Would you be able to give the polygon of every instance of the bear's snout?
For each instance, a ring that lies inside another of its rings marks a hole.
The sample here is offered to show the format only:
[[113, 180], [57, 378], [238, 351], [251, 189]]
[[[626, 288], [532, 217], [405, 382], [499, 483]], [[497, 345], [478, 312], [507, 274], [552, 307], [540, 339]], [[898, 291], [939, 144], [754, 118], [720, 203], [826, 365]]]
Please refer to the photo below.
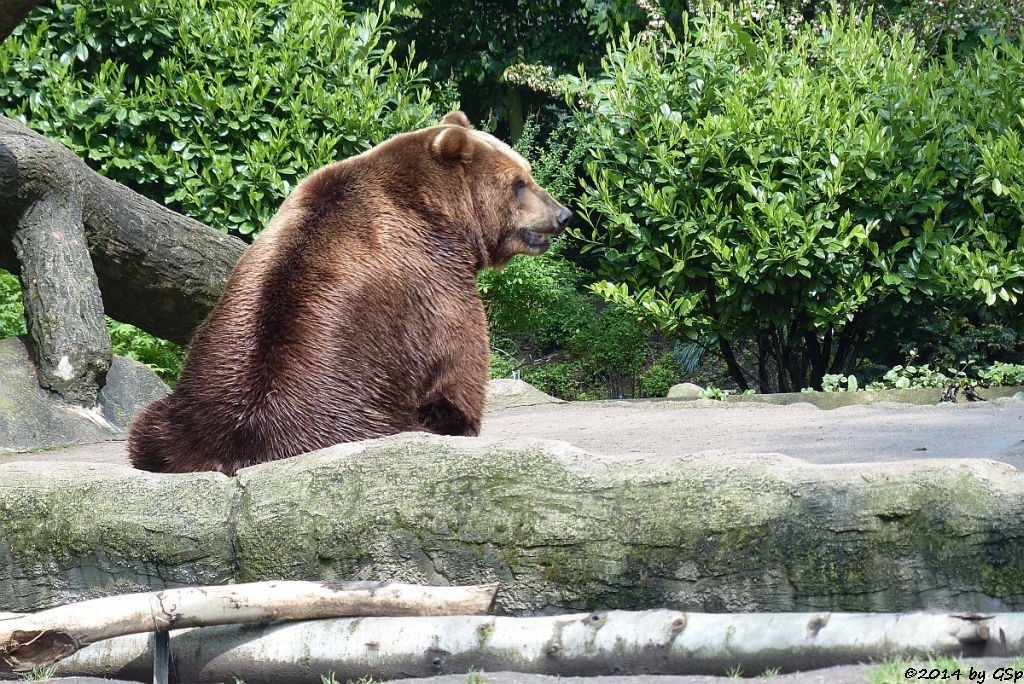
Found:
[[556, 225], [559, 231], [564, 230], [574, 214], [563, 206], [561, 210], [556, 217]]

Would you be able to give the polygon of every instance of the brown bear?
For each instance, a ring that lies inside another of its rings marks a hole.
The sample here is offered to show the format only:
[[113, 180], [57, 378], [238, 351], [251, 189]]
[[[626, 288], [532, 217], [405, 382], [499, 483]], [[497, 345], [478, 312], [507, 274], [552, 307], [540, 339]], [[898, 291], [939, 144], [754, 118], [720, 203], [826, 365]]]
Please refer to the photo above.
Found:
[[128, 439], [129, 459], [138, 468], [157, 472], [220, 471], [229, 475], [244, 467], [346, 442], [417, 430], [450, 435], [478, 435], [488, 375], [488, 334], [483, 306], [475, 284], [479, 269], [504, 265], [516, 254], [538, 255], [548, 248], [550, 238], [560, 233], [572, 214], [533, 181], [529, 164], [511, 148], [489, 134], [473, 130], [462, 112], [451, 112], [435, 126], [397, 136], [360, 155], [320, 169], [300, 183], [238, 263], [216, 308], [194, 334], [180, 380], [171, 395], [144, 408], [131, 426]]

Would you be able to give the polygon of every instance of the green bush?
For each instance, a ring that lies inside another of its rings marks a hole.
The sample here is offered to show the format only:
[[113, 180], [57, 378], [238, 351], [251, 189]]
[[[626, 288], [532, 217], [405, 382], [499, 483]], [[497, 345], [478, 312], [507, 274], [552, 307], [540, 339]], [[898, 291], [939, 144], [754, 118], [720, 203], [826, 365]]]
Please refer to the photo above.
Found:
[[114, 353], [146, 364], [165, 382], [172, 387], [176, 384], [185, 360], [186, 348], [153, 336], [131, 325], [117, 322], [108, 318], [106, 322], [111, 339]]
[[686, 371], [679, 362], [677, 354], [673, 353], [665, 353], [658, 357], [641, 375], [639, 397], [666, 397], [670, 388], [680, 382]]
[[22, 293], [18, 278], [0, 269], [0, 339], [22, 335], [27, 333], [22, 300]]
[[[910, 36], [891, 33], [852, 18], [825, 17], [820, 31], [768, 19], [752, 34], [729, 12], [719, 9], [692, 21], [692, 30], [677, 38], [668, 30], [661, 41], [626, 34], [609, 49], [602, 78], [580, 81], [573, 99], [579, 128], [590, 150], [580, 207], [590, 229], [578, 231], [608, 280], [594, 288], [610, 301], [644, 310], [666, 334], [708, 340], [719, 348], [741, 390], [756, 381], [763, 392], [820, 386], [825, 373], [851, 373], [868, 332], [885, 329], [894, 316], [942, 307], [990, 318], [1019, 319], [1018, 298], [1024, 291], [1024, 246], [1021, 235], [1024, 165], [1020, 103], [1024, 93], [1024, 63], [1019, 46], [989, 41], [961, 65], [950, 59], [927, 62]], [[737, 362], [735, 349], [749, 343], [757, 360], [754, 369]]]
[[0, 47], [0, 105], [6, 114], [26, 121], [33, 129], [74, 149], [91, 167], [157, 201], [223, 231], [246, 235], [260, 231], [292, 187], [316, 168], [358, 153], [394, 134], [421, 126], [436, 119], [431, 90], [422, 76], [424, 66], [388, 38], [392, 8], [353, 14], [342, 4], [327, 0], [185, 0], [162, 2], [60, 0], [39, 8]]
[[978, 378], [987, 386], [1005, 386], [1024, 385], [1024, 365], [1019, 364], [999, 363], [995, 363], [985, 368], [979, 369], [977, 373]]
[[584, 381], [584, 376], [576, 363], [564, 361], [543, 364], [538, 366], [524, 368], [522, 372], [522, 379], [541, 390], [553, 396], [569, 400], [576, 400], [590, 398], [599, 398], [588, 394], [589, 389]]

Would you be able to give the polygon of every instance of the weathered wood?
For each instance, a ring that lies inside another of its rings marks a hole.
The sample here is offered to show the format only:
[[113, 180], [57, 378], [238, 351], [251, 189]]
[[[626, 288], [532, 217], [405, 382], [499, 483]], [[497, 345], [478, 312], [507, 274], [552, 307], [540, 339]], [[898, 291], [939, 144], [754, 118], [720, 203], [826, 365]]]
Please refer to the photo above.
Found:
[[217, 301], [238, 258], [246, 248], [244, 243], [170, 210], [91, 170], [70, 150], [39, 135], [15, 121], [0, 116], [0, 266], [20, 275], [21, 267], [11, 241], [23, 212], [39, 200], [71, 187], [78, 187], [84, 233], [107, 314], [118, 320], [131, 323], [164, 338], [184, 345]]
[[15, 27], [26, 17], [31, 10], [40, 5], [44, 4], [47, 0], [2, 0], [0, 3], [0, 42], [7, 38]]
[[[790, 613], [786, 614], [711, 614], [653, 610], [641, 612], [608, 612], [541, 617], [416, 617], [337, 619], [281, 625], [212, 628], [172, 634], [174, 669], [185, 682], [221, 682], [239, 678], [250, 684], [286, 684], [315, 681], [332, 671], [337, 681], [382, 680], [468, 672], [472, 668], [486, 673], [508, 671], [567, 676], [724, 674], [737, 668], [751, 676], [769, 669], [795, 671], [844, 664], [941, 655], [1008, 656], [1024, 653], [1024, 614], [1010, 613], [970, 616], [939, 614]], [[145, 637], [126, 637], [93, 645], [57, 666], [62, 675], [145, 677], [149, 659]], [[987, 631], [990, 638], [978, 640], [978, 631]]]
[[442, 587], [356, 582], [265, 582], [236, 585], [185, 588], [101, 598], [51, 609], [34, 614], [0, 621], [0, 671], [25, 672], [57, 662], [89, 644], [123, 635], [184, 628], [243, 623], [316, 619], [346, 616], [471, 615], [486, 614], [493, 607], [498, 585]]
[[55, 391], [71, 402], [94, 405], [112, 362], [111, 342], [105, 326], [102, 300], [83, 232], [81, 202], [76, 176], [72, 175], [64, 186], [27, 204], [22, 211], [12, 241], [20, 266], [29, 348], [36, 366], [37, 379], [42, 387]]

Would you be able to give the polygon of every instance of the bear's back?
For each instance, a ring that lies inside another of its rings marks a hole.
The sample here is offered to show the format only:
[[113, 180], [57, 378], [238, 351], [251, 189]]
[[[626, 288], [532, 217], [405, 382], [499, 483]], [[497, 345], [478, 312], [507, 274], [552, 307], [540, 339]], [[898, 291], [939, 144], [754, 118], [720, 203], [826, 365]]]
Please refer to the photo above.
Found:
[[137, 468], [166, 471], [221, 470], [229, 473], [248, 465], [273, 460], [339, 443], [419, 429], [419, 399], [429, 388], [422, 386], [445, 363], [457, 363], [450, 339], [460, 340], [469, 348], [482, 346], [486, 367], [486, 321], [472, 281], [453, 276], [450, 266], [429, 251], [429, 240], [420, 243], [398, 211], [363, 188], [344, 187], [352, 165], [347, 162], [322, 169], [299, 185], [237, 265], [221, 301], [194, 336], [183, 372], [173, 394], [145, 411], [132, 427], [129, 449]]

